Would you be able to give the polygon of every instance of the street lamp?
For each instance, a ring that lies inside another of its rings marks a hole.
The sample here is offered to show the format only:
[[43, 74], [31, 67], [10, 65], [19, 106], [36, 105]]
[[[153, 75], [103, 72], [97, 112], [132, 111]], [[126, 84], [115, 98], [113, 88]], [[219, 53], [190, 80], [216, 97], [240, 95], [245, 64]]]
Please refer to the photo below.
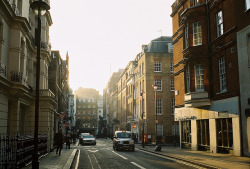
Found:
[[155, 125], [156, 131], [155, 129], [156, 133], [156, 145], [158, 143], [157, 136], [157, 122], [158, 124], [157, 115], [156, 102], [156, 92], [158, 88], [158, 86], [156, 85], [152, 85], [153, 88], [155, 92]]
[[43, 15], [47, 12], [46, 11], [50, 9], [50, 7], [47, 3], [42, 0], [37, 0], [39, 1], [35, 1], [29, 5], [38, 17], [38, 31], [36, 36], [37, 54], [37, 58], [36, 77], [36, 89], [35, 108], [35, 122], [34, 141], [34, 151], [33, 155], [32, 168], [35, 169], [39, 169], [39, 165], [38, 156], [39, 158], [38, 149], [38, 130], [39, 112], [39, 92], [40, 74], [40, 56], [41, 38], [41, 15]]
[[141, 116], [143, 125], [142, 132], [142, 143], [143, 149], [145, 144], [144, 141], [144, 120], [143, 116], [144, 118], [143, 104], [143, 93], [141, 93], [142, 98], [141, 105], [141, 112], [142, 110]]

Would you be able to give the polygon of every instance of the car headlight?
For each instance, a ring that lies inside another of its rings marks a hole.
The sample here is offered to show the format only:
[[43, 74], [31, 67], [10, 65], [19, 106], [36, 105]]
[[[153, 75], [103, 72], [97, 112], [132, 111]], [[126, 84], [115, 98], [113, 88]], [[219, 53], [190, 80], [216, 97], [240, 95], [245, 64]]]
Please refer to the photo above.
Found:
[[122, 143], [120, 141], [116, 141], [117, 144]]
[[134, 140], [132, 140], [128, 143], [130, 144], [134, 144]]

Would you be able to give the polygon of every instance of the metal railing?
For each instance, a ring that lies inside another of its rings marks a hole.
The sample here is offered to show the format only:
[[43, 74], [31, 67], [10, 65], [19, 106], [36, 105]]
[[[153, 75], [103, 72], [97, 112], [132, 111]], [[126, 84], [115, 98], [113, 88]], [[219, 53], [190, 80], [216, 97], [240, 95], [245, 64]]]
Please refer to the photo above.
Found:
[[[30, 135], [20, 136], [16, 136], [0, 135], [0, 168], [2, 169], [15, 168], [20, 168], [32, 162], [32, 157], [34, 150], [34, 137]], [[47, 135], [39, 135], [38, 138], [39, 142], [38, 146], [39, 158], [47, 153], [47, 145], [48, 139]]]
[[0, 60], [0, 76], [2, 76], [6, 78], [7, 78], [7, 69], [6, 65], [4, 65]]
[[27, 86], [28, 78], [23, 72], [11, 72], [11, 81], [15, 82], [22, 83], [22, 84]]

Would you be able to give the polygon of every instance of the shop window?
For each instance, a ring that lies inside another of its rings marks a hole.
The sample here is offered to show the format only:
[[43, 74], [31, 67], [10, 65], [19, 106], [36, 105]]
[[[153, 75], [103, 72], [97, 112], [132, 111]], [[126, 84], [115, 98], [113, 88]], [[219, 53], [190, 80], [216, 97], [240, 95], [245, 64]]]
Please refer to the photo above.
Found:
[[181, 139], [182, 143], [186, 144], [190, 144], [192, 143], [191, 136], [191, 121], [181, 121]]
[[216, 127], [217, 141], [218, 151], [226, 151], [224, 150], [219, 148], [233, 148], [233, 136], [232, 123], [232, 119], [230, 118], [225, 118], [223, 119], [217, 119], [216, 122]]
[[210, 144], [209, 128], [209, 120], [197, 120], [197, 128], [198, 132], [197, 130], [198, 143], [199, 149], [203, 149], [205, 145], [206, 146], [209, 146]]

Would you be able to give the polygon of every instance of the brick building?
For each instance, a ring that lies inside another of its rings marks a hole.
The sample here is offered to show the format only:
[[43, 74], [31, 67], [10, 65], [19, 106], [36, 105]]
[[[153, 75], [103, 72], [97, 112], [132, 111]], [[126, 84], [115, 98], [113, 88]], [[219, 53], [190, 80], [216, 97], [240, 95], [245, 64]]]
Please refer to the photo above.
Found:
[[[176, 0], [172, 6], [173, 32], [174, 58], [175, 98], [175, 120], [179, 121], [180, 127], [181, 147], [188, 147], [197, 150], [209, 150], [214, 153], [220, 152], [225, 153], [232, 153], [236, 155], [242, 155], [241, 130], [241, 118], [242, 112], [240, 108], [241, 102], [240, 95], [239, 70], [236, 33], [243, 27], [249, 24], [249, 12], [243, 9], [246, 1], [231, 0], [223, 1], [212, 0], [208, 1], [204, 0]], [[250, 106], [245, 105], [245, 109]], [[246, 102], [247, 96], [244, 97]]]
[[[153, 40], [147, 45], [142, 45], [142, 52], [140, 52], [132, 62], [131, 60], [121, 74], [118, 82], [117, 83], [117, 101], [118, 105], [116, 130], [127, 130], [132, 131], [137, 141], [141, 141], [142, 135], [143, 123], [144, 121], [144, 133], [149, 136], [145, 138], [150, 142], [156, 142], [156, 130], [158, 135], [164, 143], [166, 141], [173, 142], [174, 137], [177, 126], [174, 121], [174, 90], [173, 67], [172, 38], [163, 36]], [[154, 90], [153, 85], [158, 87], [157, 91]]]
[[[63, 128], [65, 132], [66, 131], [65, 127], [65, 123], [68, 117], [69, 103], [69, 56], [67, 52], [66, 56], [66, 60], [63, 60], [61, 56], [59, 51], [51, 51], [51, 55], [52, 55], [51, 61], [49, 65], [49, 71], [48, 69], [49, 75], [49, 89], [53, 92], [56, 97], [57, 104], [55, 116], [54, 121], [54, 131], [57, 132], [61, 128]], [[60, 119], [60, 116], [64, 116], [63, 120]]]
[[98, 105], [97, 101], [99, 96], [99, 92], [94, 89], [85, 88], [81, 88], [81, 86], [79, 89], [75, 91], [76, 103], [75, 101], [76, 107], [76, 130], [77, 130], [81, 133], [90, 133], [94, 135], [97, 135], [98, 131], [98, 114], [97, 109], [98, 111]]

